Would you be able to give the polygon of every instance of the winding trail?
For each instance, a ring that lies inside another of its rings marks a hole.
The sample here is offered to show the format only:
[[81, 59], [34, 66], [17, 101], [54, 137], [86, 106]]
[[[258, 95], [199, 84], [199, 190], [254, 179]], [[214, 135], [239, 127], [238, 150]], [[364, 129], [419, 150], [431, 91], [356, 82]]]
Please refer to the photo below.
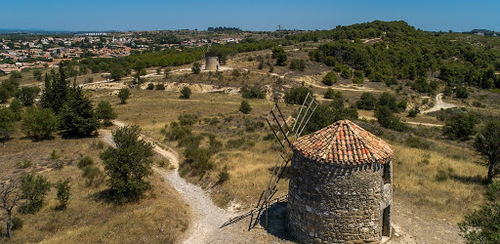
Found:
[[[178, 172], [179, 160], [178, 154], [172, 149], [164, 145], [165, 149], [158, 146], [154, 139], [142, 134], [141, 138], [149, 142], [154, 146], [153, 150], [170, 161], [171, 165], [175, 167], [174, 170], [168, 171], [155, 167], [152, 169], [165, 177], [173, 188], [177, 190], [182, 196], [185, 202], [189, 205], [192, 215], [192, 221], [187, 232], [183, 243], [189, 244], [196, 243], [205, 243], [214, 238], [218, 231], [220, 226], [226, 221], [232, 217], [236, 216], [236, 213], [232, 213], [216, 206], [211, 200], [209, 195], [199, 186], [192, 184], [181, 178]], [[99, 133], [105, 143], [114, 146], [112, 135], [110, 130], [100, 130]], [[113, 123], [119, 127], [126, 126], [126, 123], [114, 120]]]
[[443, 95], [444, 95], [443, 93], [439, 93], [438, 95], [437, 93], [435, 100], [436, 100], [436, 104], [431, 108], [422, 112], [422, 114], [424, 114], [441, 110], [442, 109], [446, 109], [450, 108], [457, 107], [456, 105], [449, 103], [444, 102], [442, 99]]

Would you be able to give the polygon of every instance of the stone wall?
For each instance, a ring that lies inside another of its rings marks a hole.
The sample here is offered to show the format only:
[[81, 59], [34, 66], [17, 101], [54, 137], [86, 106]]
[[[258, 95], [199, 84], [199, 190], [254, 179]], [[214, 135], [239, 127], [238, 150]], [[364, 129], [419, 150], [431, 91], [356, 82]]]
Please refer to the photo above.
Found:
[[376, 243], [381, 241], [382, 223], [382, 213], [381, 208], [383, 189], [383, 165], [378, 163], [354, 167], [342, 167], [338, 165], [322, 164], [311, 160], [305, 157], [298, 152], [294, 152], [291, 168], [291, 174], [289, 186], [287, 225], [291, 233], [302, 243]]

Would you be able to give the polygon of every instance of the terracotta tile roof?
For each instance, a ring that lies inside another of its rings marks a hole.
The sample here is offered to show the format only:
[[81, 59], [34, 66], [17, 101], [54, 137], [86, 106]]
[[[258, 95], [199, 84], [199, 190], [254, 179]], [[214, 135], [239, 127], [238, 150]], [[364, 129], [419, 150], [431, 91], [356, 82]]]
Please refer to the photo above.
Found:
[[293, 150], [301, 152], [304, 156], [322, 163], [356, 166], [375, 162], [379, 162], [383, 163], [394, 154], [393, 150], [389, 144], [374, 135], [348, 120], [341, 120], [316, 132], [298, 138], [292, 146]]

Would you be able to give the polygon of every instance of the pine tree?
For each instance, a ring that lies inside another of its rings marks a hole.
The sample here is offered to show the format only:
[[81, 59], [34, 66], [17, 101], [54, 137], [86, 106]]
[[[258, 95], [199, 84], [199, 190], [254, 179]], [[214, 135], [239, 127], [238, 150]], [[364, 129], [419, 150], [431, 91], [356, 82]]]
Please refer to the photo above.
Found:
[[64, 105], [60, 112], [60, 118], [61, 128], [64, 132], [66, 136], [75, 136], [80, 137], [85, 136], [89, 136], [95, 131], [96, 131], [99, 125], [98, 120], [94, 112], [92, 104], [88, 97], [85, 96], [81, 88], [74, 85], [69, 91], [69, 97], [67, 101]]
[[63, 66], [63, 63], [61, 63], [59, 69], [59, 74], [56, 74], [53, 69], [50, 76], [46, 75], [45, 78], [45, 88], [44, 92], [41, 97], [40, 101], [40, 105], [45, 108], [50, 108], [54, 113], [59, 114], [60, 111], [65, 103], [68, 99], [69, 93], [69, 82], [67, 81]]

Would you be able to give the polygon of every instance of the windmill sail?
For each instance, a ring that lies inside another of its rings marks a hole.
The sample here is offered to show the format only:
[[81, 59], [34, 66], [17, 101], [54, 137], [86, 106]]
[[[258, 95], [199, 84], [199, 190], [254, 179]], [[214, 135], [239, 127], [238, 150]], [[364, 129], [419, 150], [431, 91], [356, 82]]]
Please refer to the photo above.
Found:
[[291, 160], [290, 154], [291, 146], [296, 138], [300, 136], [318, 105], [318, 103], [310, 93], [308, 93], [295, 119], [291, 128], [289, 127], [289, 123], [279, 108], [278, 104], [275, 104], [269, 113], [266, 118], [267, 122], [273, 133], [282, 147], [277, 159], [270, 179], [266, 188], [262, 193], [256, 207], [256, 211], [252, 211], [249, 229], [254, 228], [262, 216], [263, 210], [266, 210], [266, 227], [267, 225], [267, 209], [272, 201], [277, 191], [277, 186], [281, 178], [284, 171], [289, 164]]

